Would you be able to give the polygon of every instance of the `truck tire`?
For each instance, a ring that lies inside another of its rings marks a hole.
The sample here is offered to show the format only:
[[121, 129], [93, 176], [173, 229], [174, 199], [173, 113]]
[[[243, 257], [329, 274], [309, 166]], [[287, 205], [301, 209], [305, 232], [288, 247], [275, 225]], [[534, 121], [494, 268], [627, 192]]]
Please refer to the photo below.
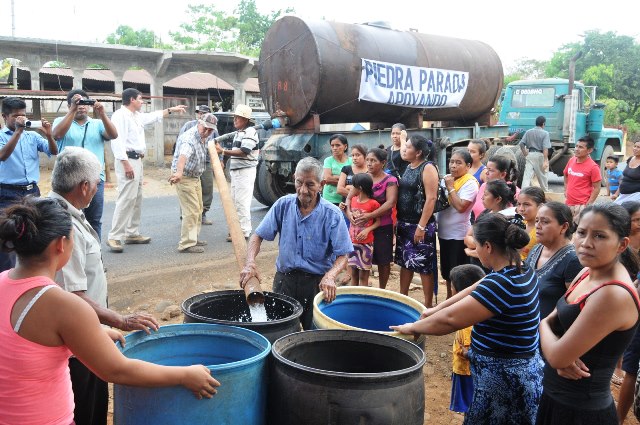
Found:
[[261, 161], [257, 166], [256, 181], [260, 198], [256, 197], [257, 200], [267, 206], [271, 206], [281, 197], [289, 193], [286, 189], [284, 179], [271, 173], [265, 163]]
[[494, 154], [504, 156], [510, 159], [515, 162], [516, 167], [517, 171], [517, 178], [516, 185], [521, 188], [524, 170], [526, 163], [526, 159], [522, 153], [518, 145], [514, 146], [501, 146]]
[[601, 177], [602, 175], [601, 186], [605, 188], [607, 183], [606, 166], [606, 158], [613, 155], [615, 151], [612, 145], [606, 145], [603, 150], [601, 158], [599, 162]]
[[[258, 171], [257, 169], [256, 175], [256, 179], [254, 183], [253, 196], [257, 201], [266, 206], [271, 206], [268, 202], [263, 196], [259, 186], [260, 179], [258, 177]], [[262, 162], [260, 161], [258, 165], [258, 167], [260, 167]]]
[[496, 152], [503, 147], [498, 145], [496, 146], [492, 146], [486, 151], [485, 156], [482, 161], [484, 165], [486, 165], [488, 161], [492, 156], [496, 154]]

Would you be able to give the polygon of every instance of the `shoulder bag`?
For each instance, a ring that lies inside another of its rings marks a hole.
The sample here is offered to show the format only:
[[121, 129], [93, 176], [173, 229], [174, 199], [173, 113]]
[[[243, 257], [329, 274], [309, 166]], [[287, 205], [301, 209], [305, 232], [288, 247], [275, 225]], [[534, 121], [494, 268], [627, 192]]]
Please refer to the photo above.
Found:
[[437, 166], [433, 162], [425, 161], [420, 167], [418, 189], [415, 198], [416, 203], [415, 206], [415, 210], [417, 214], [422, 214], [423, 209], [426, 198], [423, 182], [422, 175], [424, 168], [428, 163], [435, 167], [438, 174], [438, 180], [437, 198], [435, 203], [433, 212], [436, 213], [441, 211], [449, 207], [448, 197], [445, 189], [441, 183]]

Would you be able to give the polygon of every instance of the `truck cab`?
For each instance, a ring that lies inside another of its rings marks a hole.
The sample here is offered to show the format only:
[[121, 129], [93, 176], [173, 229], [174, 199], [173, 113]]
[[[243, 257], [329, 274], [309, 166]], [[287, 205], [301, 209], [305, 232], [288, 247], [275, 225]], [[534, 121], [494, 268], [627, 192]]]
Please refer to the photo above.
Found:
[[[604, 105], [595, 102], [595, 87], [587, 87], [578, 82], [572, 84], [568, 79], [552, 78], [538, 80], [521, 80], [510, 83], [506, 88], [502, 101], [499, 119], [500, 123], [508, 125], [510, 134], [519, 133], [519, 139], [527, 129], [535, 128], [535, 119], [541, 115], [546, 117], [546, 129], [550, 134], [552, 150], [549, 166], [555, 174], [562, 175], [565, 166], [571, 156], [577, 140], [587, 134], [596, 142], [591, 156], [600, 166], [604, 182], [604, 165], [608, 155], [622, 155], [623, 137], [622, 131], [604, 127]], [[570, 85], [574, 86], [570, 94]]]

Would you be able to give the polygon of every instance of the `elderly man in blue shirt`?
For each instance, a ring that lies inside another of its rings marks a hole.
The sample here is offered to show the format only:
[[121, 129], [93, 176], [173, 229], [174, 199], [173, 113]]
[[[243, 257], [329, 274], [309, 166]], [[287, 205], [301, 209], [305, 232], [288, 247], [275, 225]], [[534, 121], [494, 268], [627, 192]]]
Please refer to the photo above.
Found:
[[263, 239], [273, 241], [279, 233], [279, 252], [276, 264], [277, 271], [273, 283], [273, 291], [293, 297], [303, 305], [303, 313], [301, 317], [302, 326], [306, 331], [312, 327], [313, 299], [319, 291], [323, 291], [325, 300], [329, 302], [334, 301], [336, 294], [335, 277], [346, 266], [347, 256], [353, 248], [342, 212], [336, 206], [321, 198], [323, 167], [319, 161], [310, 157], [305, 157], [297, 165], [295, 175], [296, 194], [287, 195], [276, 201], [250, 239], [245, 264], [240, 276], [240, 283], [243, 288], [251, 277], [258, 277], [255, 260]]
[[[37, 184], [40, 178], [39, 163], [39, 152], [43, 152], [49, 156], [56, 155], [58, 151], [56, 143], [52, 136], [51, 124], [45, 120], [41, 120], [41, 129], [46, 137], [46, 139], [34, 131], [25, 131], [29, 121], [26, 116], [26, 104], [22, 99], [15, 97], [8, 97], [2, 100], [2, 115], [5, 125], [0, 131], [0, 210], [11, 204], [19, 201], [27, 195], [40, 196], [40, 190]], [[15, 266], [15, 257], [0, 251], [0, 272]]]

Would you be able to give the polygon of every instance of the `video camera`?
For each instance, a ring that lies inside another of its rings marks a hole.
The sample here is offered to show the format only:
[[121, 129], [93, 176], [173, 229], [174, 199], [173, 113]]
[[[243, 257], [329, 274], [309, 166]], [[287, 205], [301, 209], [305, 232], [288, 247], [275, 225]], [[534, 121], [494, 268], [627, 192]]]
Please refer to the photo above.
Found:
[[77, 105], [88, 105], [92, 106], [95, 104], [96, 100], [90, 99], [80, 99], [77, 103]]

